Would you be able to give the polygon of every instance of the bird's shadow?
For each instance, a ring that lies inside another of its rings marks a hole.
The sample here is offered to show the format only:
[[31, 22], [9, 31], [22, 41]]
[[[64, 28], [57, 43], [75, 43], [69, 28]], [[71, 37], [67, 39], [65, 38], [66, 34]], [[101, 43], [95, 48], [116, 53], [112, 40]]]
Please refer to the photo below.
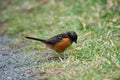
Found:
[[[49, 53], [45, 53], [44, 55], [44, 59], [45, 57], [48, 62], [55, 61], [61, 61], [58, 56], [59, 55], [55, 54], [57, 55]], [[64, 60], [68, 59], [68, 56], [61, 55], [61, 59]]]
[[[50, 61], [54, 61], [52, 60], [57, 61], [55, 60], [60, 61], [61, 61], [58, 56], [53, 57], [55, 56], [51, 57], [49, 57], [48, 60]], [[65, 58], [63, 55], [61, 58], [63, 60], [65, 60], [69, 57], [65, 56]]]

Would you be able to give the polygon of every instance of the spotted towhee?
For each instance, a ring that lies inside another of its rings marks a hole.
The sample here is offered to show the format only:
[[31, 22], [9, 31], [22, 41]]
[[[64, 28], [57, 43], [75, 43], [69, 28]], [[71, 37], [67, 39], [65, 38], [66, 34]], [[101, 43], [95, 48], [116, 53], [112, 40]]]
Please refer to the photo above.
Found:
[[62, 33], [55, 36], [51, 38], [47, 39], [41, 39], [30, 37], [26, 37], [27, 39], [31, 39], [43, 42], [45, 44], [50, 48], [54, 50], [58, 53], [61, 53], [62, 52], [67, 48], [74, 42], [77, 43], [77, 39], [78, 37], [76, 33], [77, 32], [72, 31], [70, 32]]

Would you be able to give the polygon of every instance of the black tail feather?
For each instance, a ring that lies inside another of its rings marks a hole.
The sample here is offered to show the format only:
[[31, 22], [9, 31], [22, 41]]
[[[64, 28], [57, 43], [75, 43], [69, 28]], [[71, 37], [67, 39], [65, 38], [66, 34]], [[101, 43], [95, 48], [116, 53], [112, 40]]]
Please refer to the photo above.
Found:
[[26, 37], [27, 39], [38, 40], [36, 41], [46, 42], [46, 40], [42, 39], [35, 38], [31, 37]]

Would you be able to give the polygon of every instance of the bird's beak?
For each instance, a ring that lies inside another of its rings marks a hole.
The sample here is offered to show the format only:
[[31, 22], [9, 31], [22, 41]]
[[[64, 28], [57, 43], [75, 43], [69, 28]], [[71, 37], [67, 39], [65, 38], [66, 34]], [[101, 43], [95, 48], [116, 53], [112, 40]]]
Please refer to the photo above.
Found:
[[77, 40], [74, 42], [77, 43]]

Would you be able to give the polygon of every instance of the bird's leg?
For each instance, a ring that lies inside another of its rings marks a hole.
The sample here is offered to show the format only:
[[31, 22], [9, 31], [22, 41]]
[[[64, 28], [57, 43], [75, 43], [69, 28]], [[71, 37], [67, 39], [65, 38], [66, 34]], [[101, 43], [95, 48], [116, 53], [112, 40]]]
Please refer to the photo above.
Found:
[[63, 62], [63, 60], [60, 54], [60, 53], [55, 52], [58, 56], [59, 60]]
[[63, 62], [63, 60], [60, 54], [58, 52], [58, 56], [59, 60]]

